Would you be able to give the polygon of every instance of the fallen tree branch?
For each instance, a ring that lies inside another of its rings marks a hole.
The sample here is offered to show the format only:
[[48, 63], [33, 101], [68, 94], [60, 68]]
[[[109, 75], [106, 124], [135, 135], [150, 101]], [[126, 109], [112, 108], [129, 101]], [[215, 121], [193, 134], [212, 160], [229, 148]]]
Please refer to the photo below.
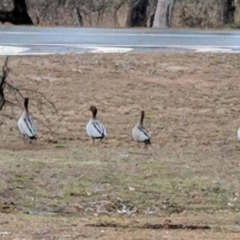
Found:
[[[43, 110], [43, 107], [46, 106], [51, 110], [52, 115], [58, 115], [58, 111], [54, 103], [49, 99], [41, 92], [37, 89], [33, 89], [23, 88], [15, 86], [7, 80], [10, 70], [8, 67], [8, 56], [5, 60], [4, 66], [2, 68], [2, 74], [0, 77], [0, 112], [6, 104], [11, 105], [12, 109], [12, 115], [5, 114], [1, 113], [1, 115], [10, 119], [15, 119], [14, 114], [13, 108], [17, 107], [22, 109], [23, 105], [23, 99], [27, 96], [31, 95], [31, 101], [33, 104], [37, 109], [40, 114], [40, 115], [44, 120], [38, 119], [40, 118], [35, 117], [38, 121], [52, 133], [53, 133], [51, 121], [49, 118], [47, 118]], [[33, 103], [35, 102], [36, 104]]]
[[3, 107], [6, 102], [4, 95], [4, 89], [6, 84], [6, 80], [9, 73], [9, 68], [7, 67], [8, 61], [8, 56], [5, 61], [4, 66], [2, 68], [2, 76], [0, 76], [0, 111], [1, 111]]

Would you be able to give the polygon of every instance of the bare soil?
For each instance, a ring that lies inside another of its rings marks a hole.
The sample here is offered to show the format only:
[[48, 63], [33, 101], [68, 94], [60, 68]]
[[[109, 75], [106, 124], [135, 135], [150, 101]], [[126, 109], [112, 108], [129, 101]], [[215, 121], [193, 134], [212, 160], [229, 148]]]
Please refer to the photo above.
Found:
[[[9, 64], [11, 69], [9, 81], [20, 88], [36, 89], [45, 95], [54, 105], [58, 111], [56, 115], [53, 107], [44, 100], [42, 106], [36, 106], [37, 94], [26, 90], [25, 96], [30, 98], [30, 110], [36, 119], [38, 134], [38, 140], [32, 144], [23, 144], [16, 122], [22, 111], [22, 104], [13, 108], [7, 104], [1, 112], [0, 134], [0, 239], [167, 239], [239, 239], [239, 215], [240, 203], [239, 154], [240, 146], [235, 134], [240, 124], [239, 115], [239, 85], [240, 55], [210, 54], [145, 54], [119, 54], [97, 55], [93, 54], [35, 57], [10, 57]], [[91, 115], [89, 109], [91, 103], [98, 107], [98, 119], [106, 125], [108, 135], [107, 139], [96, 146], [92, 146], [92, 141], [86, 136], [85, 127]], [[152, 148], [145, 150], [132, 140], [131, 130], [138, 120], [141, 109], [146, 111], [145, 124], [152, 136]], [[14, 96], [5, 95], [9, 100], [14, 101]], [[4, 63], [4, 58], [0, 58], [0, 65]]]

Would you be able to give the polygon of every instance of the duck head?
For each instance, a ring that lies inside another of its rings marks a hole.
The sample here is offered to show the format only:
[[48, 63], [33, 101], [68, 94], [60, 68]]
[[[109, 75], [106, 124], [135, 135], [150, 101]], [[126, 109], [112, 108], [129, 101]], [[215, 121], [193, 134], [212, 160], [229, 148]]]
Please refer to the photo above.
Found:
[[95, 117], [96, 119], [97, 112], [97, 108], [95, 106], [91, 105], [89, 109], [92, 113], [94, 119]]

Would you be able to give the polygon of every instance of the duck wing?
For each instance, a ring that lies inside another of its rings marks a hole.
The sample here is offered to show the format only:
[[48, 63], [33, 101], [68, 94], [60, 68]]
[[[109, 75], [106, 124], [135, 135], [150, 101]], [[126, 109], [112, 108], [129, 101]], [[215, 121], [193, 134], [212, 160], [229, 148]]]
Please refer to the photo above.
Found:
[[99, 121], [95, 121], [94, 123], [93, 121], [93, 125], [94, 127], [101, 136], [106, 136], [106, 130], [104, 126]]
[[102, 137], [107, 136], [105, 135], [106, 131], [105, 127], [98, 121], [94, 121], [90, 120], [86, 127], [87, 132], [90, 137]]
[[27, 135], [29, 137], [34, 137], [36, 133], [35, 131], [36, 129], [34, 122], [26, 116], [21, 116], [19, 120], [18, 121], [18, 126], [20, 131], [23, 135]]
[[29, 115], [28, 117], [28, 121], [30, 125], [32, 130], [33, 130], [34, 134], [36, 134], [36, 129], [37, 131], [35, 121], [34, 120], [32, 116], [33, 115]]
[[24, 118], [25, 126], [25, 131], [28, 136], [31, 137], [35, 136], [35, 126], [33, 122], [27, 117]]
[[143, 126], [139, 125], [138, 128], [138, 129], [146, 138], [150, 138], [150, 136], [148, 130]]

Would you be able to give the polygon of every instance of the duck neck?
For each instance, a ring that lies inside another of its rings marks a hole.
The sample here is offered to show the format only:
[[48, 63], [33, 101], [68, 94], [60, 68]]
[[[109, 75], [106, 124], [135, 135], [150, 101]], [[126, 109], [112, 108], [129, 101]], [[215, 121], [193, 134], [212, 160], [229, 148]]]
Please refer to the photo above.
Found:
[[92, 118], [95, 119], [96, 119], [97, 111], [96, 109], [92, 111]]
[[28, 112], [28, 99], [26, 99], [25, 98], [24, 105], [26, 112]]
[[143, 111], [142, 110], [140, 120], [140, 124], [143, 124], [144, 117], [145, 115]]

